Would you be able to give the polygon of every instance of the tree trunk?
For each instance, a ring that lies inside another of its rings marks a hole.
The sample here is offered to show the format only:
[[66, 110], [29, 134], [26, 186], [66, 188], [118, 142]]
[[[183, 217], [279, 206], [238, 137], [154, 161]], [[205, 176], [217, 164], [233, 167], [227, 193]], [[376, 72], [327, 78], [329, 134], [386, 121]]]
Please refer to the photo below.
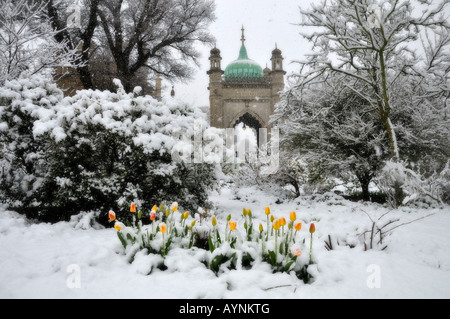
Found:
[[362, 191], [362, 196], [364, 201], [370, 201], [371, 199], [370, 197], [369, 186], [372, 179], [370, 175], [371, 174], [366, 173], [365, 174], [358, 176], [357, 175]]
[[296, 198], [297, 198], [301, 196], [300, 189], [299, 185], [297, 181], [291, 180], [293, 181], [288, 182], [295, 188], [295, 192]]
[[88, 66], [83, 66], [85, 67], [81, 67], [77, 68], [78, 73], [84, 89], [88, 90], [90, 89], [94, 89], [94, 85], [92, 81], [91, 73]]
[[[383, 101], [379, 100], [380, 113], [382, 121], [384, 125], [389, 139], [391, 155], [394, 162], [398, 162], [400, 158], [397, 142], [395, 131], [389, 116], [391, 108], [390, 104], [388, 91], [387, 86], [387, 75], [385, 61], [384, 57], [384, 53], [382, 50], [380, 53], [380, 62], [381, 78], [383, 97]], [[394, 191], [395, 207], [397, 208], [401, 206], [404, 198], [404, 194], [403, 189], [400, 184], [396, 181], [394, 185]]]

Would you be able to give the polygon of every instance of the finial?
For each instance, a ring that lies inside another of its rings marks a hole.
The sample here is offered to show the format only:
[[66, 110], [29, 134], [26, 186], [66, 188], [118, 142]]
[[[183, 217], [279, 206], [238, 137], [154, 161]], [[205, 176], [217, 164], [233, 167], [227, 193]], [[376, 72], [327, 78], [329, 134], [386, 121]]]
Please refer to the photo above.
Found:
[[245, 43], [245, 39], [246, 41], [245, 37], [245, 33], [244, 35], [245, 30], [243, 25], [241, 31], [242, 29], [242, 38], [241, 36], [242, 45], [246, 44]]

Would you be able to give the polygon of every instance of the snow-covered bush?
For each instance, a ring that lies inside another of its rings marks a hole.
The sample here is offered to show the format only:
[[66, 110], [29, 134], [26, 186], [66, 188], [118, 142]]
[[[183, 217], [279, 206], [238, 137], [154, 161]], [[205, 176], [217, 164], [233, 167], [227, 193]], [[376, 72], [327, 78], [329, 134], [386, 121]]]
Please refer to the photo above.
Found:
[[[118, 81], [119, 88], [117, 93], [94, 91], [81, 91], [73, 97], [61, 99], [62, 93], [53, 86], [38, 82], [31, 93], [18, 82], [11, 82], [2, 92], [1, 96], [9, 102], [0, 109], [1, 123], [1, 135], [8, 152], [2, 161], [8, 172], [2, 179], [6, 181], [4, 195], [17, 201], [19, 208], [34, 208], [45, 220], [56, 221], [84, 211], [106, 211], [113, 209], [121, 211], [131, 200], [149, 211], [153, 203], [163, 198], [172, 201], [177, 201], [189, 210], [207, 206], [207, 191], [215, 187], [218, 166], [213, 164], [192, 164], [173, 161], [172, 154], [174, 146], [183, 147], [180, 135], [193, 129], [195, 121], [207, 129], [207, 125], [200, 111], [174, 99], [160, 102], [148, 96], [139, 96], [139, 88], [127, 95]], [[186, 140], [186, 147], [190, 147], [190, 140]], [[28, 180], [29, 187], [23, 187]]]
[[444, 202], [448, 202], [448, 190], [450, 189], [449, 162], [441, 172], [436, 173], [429, 177], [424, 176], [412, 169], [407, 167], [404, 163], [399, 163], [388, 161], [376, 179], [377, 186], [386, 194], [391, 206], [394, 206], [394, 194], [392, 190], [395, 183], [403, 187], [405, 194], [405, 198], [402, 200], [404, 205], [413, 203], [418, 201], [425, 202], [432, 202], [440, 204]]
[[6, 82], [4, 86], [0, 88], [0, 187], [0, 198], [12, 204], [17, 204], [27, 206], [32, 204], [35, 192], [39, 190], [47, 173], [44, 154], [49, 148], [49, 142], [35, 137], [33, 133], [34, 122], [40, 119], [44, 119], [53, 113], [52, 109], [63, 99], [63, 93], [53, 84], [38, 76], [27, 78], [20, 78], [14, 81]]
[[83, 91], [72, 98], [65, 99], [54, 110], [54, 114], [48, 118], [35, 123], [34, 132], [36, 136], [44, 135], [52, 140], [52, 149], [46, 156], [50, 168], [49, 176], [44, 184], [44, 188], [51, 190], [45, 198], [51, 198], [53, 203], [60, 207], [84, 206], [105, 211], [112, 209], [122, 210], [131, 201], [135, 202], [145, 209], [150, 210], [154, 202], [159, 201], [163, 197], [170, 201], [178, 201], [186, 208], [191, 209], [207, 205], [207, 191], [216, 185], [216, 165], [176, 163], [172, 159], [172, 148], [180, 143], [177, 132], [192, 130], [195, 121], [204, 121], [201, 112], [174, 99], [160, 102], [148, 96], [139, 96], [138, 91], [127, 95], [118, 82], [119, 89], [117, 93], [94, 91]]

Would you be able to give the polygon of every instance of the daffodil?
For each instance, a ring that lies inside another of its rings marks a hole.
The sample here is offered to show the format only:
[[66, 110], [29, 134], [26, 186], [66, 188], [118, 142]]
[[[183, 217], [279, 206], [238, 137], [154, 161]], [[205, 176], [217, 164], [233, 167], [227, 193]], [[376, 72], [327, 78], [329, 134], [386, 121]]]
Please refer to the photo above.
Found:
[[123, 223], [117, 222], [116, 221], [114, 228], [118, 231], [119, 231], [125, 228], [125, 225]]
[[167, 228], [166, 224], [162, 223], [161, 223], [159, 227], [162, 234], [163, 246], [162, 250], [162, 254], [163, 258], [165, 254], [165, 245], [164, 234], [166, 233], [167, 229]]
[[270, 207], [266, 207], [265, 209], [265, 213], [267, 216], [271, 214]]
[[156, 211], [152, 210], [150, 213], [150, 219], [152, 222], [152, 237], [154, 233], [154, 223], [155, 225], [154, 221], [156, 220]]
[[263, 230], [263, 226], [261, 223], [259, 226], [260, 233], [261, 245], [262, 257], [264, 257], [264, 245], [263, 232], [264, 228]]
[[312, 264], [312, 248], [313, 238], [313, 234], [315, 231], [315, 227], [314, 223], [311, 223], [309, 231], [311, 235], [310, 248], [310, 259], [309, 264]]
[[301, 250], [299, 246], [300, 245], [295, 244], [290, 247], [290, 250], [293, 256], [295, 256], [300, 257], [301, 255]]
[[135, 213], [136, 211], [136, 207], [135, 203], [132, 203], [130, 207], [130, 211], [131, 213]]
[[237, 226], [237, 223], [233, 221], [229, 221], [228, 224], [227, 224], [230, 229], [229, 233], [228, 234], [228, 240], [232, 239], [231, 238], [231, 232], [235, 230]]
[[173, 212], [176, 212], [178, 209], [178, 204], [179, 203], [176, 202], [172, 203], [172, 204], [170, 208]]
[[277, 239], [278, 237], [278, 233], [281, 226], [281, 222], [280, 219], [277, 219], [273, 224], [273, 226], [272, 226], [275, 231], [275, 252], [276, 256], [275, 260], [277, 263], [278, 249]]
[[277, 232], [280, 228], [281, 226], [281, 223], [279, 219], [277, 219], [273, 224], [273, 229], [277, 230]]
[[293, 222], [295, 222], [297, 218], [296, 216], [296, 212], [294, 211], [290, 213], [290, 220]]
[[111, 223], [112, 222], [115, 220], [116, 220], [116, 213], [115, 215], [114, 211], [110, 210], [108, 215]]
[[280, 219], [280, 224], [282, 228], [282, 234], [284, 237], [284, 227], [286, 224], [286, 220], [284, 217]]

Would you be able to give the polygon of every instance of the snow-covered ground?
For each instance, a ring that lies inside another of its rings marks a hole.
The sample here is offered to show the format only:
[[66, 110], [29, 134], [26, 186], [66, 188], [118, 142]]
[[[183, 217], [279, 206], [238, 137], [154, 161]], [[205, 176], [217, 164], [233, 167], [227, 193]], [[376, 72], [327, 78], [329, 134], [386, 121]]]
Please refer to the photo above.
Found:
[[[231, 213], [238, 220], [243, 208], [250, 208], [257, 224], [261, 221], [265, 225], [264, 208], [269, 205], [275, 216], [288, 218], [291, 211], [295, 210], [298, 217], [305, 225], [314, 221], [316, 229], [313, 251], [317, 264], [312, 269], [315, 278], [313, 283], [306, 284], [289, 274], [273, 274], [269, 266], [261, 262], [249, 270], [231, 270], [217, 276], [200, 262], [197, 255], [202, 251], [172, 249], [166, 259], [167, 271], [155, 270], [148, 276], [148, 269], [153, 261], [151, 256], [138, 253], [133, 264], [127, 263], [115, 230], [88, 226], [88, 216], [53, 225], [32, 223], [21, 216], [0, 207], [0, 298], [153, 298], [192, 299], [196, 298], [255, 299], [301, 298], [450, 298], [450, 207], [422, 209], [405, 208], [389, 213], [383, 218], [401, 218], [401, 222], [407, 222], [433, 214], [423, 219], [397, 228], [385, 242], [388, 246], [386, 250], [363, 251], [361, 243], [354, 248], [342, 245], [331, 251], [325, 250], [324, 241], [329, 237], [356, 244], [356, 235], [371, 224], [368, 215], [374, 220], [388, 210], [380, 205], [349, 202], [338, 198], [319, 196], [314, 199], [299, 199], [276, 204], [277, 197], [251, 188], [232, 191], [226, 187], [221, 194], [212, 194], [211, 199], [218, 207], [215, 213], [219, 221]], [[309, 239], [306, 225], [299, 235]]]

